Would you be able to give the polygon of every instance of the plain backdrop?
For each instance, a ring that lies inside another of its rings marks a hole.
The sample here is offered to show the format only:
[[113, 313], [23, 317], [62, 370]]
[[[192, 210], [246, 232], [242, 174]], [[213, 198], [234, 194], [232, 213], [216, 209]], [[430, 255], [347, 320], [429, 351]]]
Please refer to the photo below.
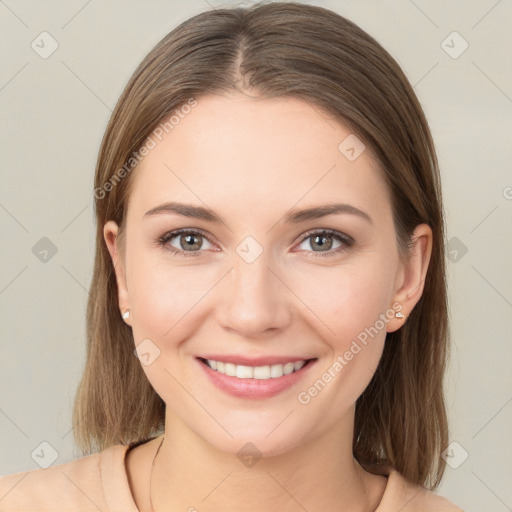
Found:
[[[112, 110], [129, 77], [150, 49], [180, 22], [207, 9], [236, 4], [214, 0], [125, 0], [19, 1], [0, 1], [1, 68], [0, 73], [1, 148], [0, 227], [2, 238], [2, 261], [0, 267], [1, 357], [0, 368], [0, 475], [37, 468], [35, 452], [55, 450], [55, 465], [77, 457], [71, 433], [71, 407], [85, 357], [85, 311], [92, 270], [94, 242], [93, 175], [99, 145]], [[332, 9], [355, 22], [377, 39], [402, 65], [425, 110], [436, 143], [442, 175], [447, 224], [449, 285], [453, 343], [446, 388], [451, 444], [445, 453], [450, 465], [438, 491], [468, 511], [506, 511], [512, 509], [512, 383], [510, 365], [512, 358], [512, 174], [511, 170], [512, 96], [512, 3], [506, 0], [412, 1], [336, 0], [308, 2]]]

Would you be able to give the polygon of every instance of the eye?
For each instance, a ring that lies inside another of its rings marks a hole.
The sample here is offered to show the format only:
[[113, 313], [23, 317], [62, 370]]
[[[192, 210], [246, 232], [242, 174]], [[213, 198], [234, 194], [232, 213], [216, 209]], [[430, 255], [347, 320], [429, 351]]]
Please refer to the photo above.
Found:
[[[165, 234], [157, 240], [158, 245], [169, 251], [173, 254], [181, 256], [199, 256], [205, 249], [211, 249], [213, 245], [206, 233], [198, 229], [180, 229]], [[311, 232], [301, 235], [301, 241], [299, 245], [299, 250], [305, 251], [321, 257], [333, 256], [346, 250], [353, 245], [354, 241], [351, 237], [340, 232], [325, 229]]]
[[[206, 234], [199, 230], [182, 229], [164, 234], [158, 241], [158, 244], [162, 246], [171, 253], [186, 256], [198, 256], [202, 249], [209, 249], [212, 245]], [[206, 243], [206, 247], [202, 246]]]
[[310, 252], [316, 253], [315, 256], [327, 257], [335, 255], [348, 249], [354, 242], [352, 238], [342, 233], [327, 229], [325, 230], [311, 232], [301, 235], [302, 240], [299, 246], [300, 249]]

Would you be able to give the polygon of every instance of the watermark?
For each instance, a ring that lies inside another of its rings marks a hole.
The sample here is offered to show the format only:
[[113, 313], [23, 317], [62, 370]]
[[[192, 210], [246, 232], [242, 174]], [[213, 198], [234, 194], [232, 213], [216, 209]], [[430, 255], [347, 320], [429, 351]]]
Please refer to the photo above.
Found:
[[49, 32], [43, 31], [33, 40], [31, 44], [31, 48], [43, 59], [47, 59], [58, 49], [59, 45], [57, 41]]
[[135, 356], [139, 359], [144, 366], [149, 366], [160, 356], [161, 352], [159, 348], [152, 340], [148, 339], [144, 339], [141, 343], [137, 345], [134, 351]]
[[462, 445], [461, 445], [456, 441], [452, 441], [448, 446], [442, 453], [441, 456], [445, 461], [452, 469], [456, 469], [462, 465], [466, 461], [469, 456], [469, 454]]
[[54, 463], [57, 459], [59, 455], [58, 451], [47, 441], [43, 441], [32, 451], [31, 455], [32, 459], [43, 469], [46, 469]]
[[298, 393], [297, 398], [302, 405], [306, 405], [310, 403], [311, 399], [318, 395], [341, 371], [367, 344], [370, 338], [372, 339], [382, 331], [390, 320], [395, 318], [397, 312], [402, 311], [402, 306], [399, 302], [395, 302], [385, 313], [379, 315], [379, 319], [371, 326], [366, 328], [358, 334], [357, 339], [352, 340], [350, 348], [336, 358], [335, 362], [327, 369], [315, 383], [306, 390]]
[[250, 264], [256, 260], [263, 252], [263, 247], [258, 243], [254, 237], [248, 236], [237, 246], [236, 250], [237, 254], [247, 263]]
[[451, 262], [456, 263], [462, 259], [466, 255], [468, 251], [468, 247], [458, 238], [454, 236], [448, 242], [447, 246], [448, 254], [448, 258]]
[[508, 200], [512, 200], [512, 186], [508, 186], [503, 189], [503, 194], [504, 198]]
[[366, 147], [364, 143], [354, 134], [350, 133], [338, 146], [338, 150], [350, 161], [353, 162], [365, 151]]
[[198, 102], [195, 98], [190, 98], [187, 102], [178, 109], [174, 111], [173, 115], [164, 122], [159, 124], [146, 139], [138, 151], [134, 151], [126, 161], [124, 165], [120, 168], [100, 187], [94, 189], [94, 197], [97, 199], [102, 199], [146, 157], [163, 139], [165, 135], [169, 134], [191, 111], [193, 107], [197, 106]]
[[251, 468], [261, 459], [262, 455], [261, 451], [251, 442], [247, 442], [237, 453], [238, 458], [246, 467]]
[[458, 31], [452, 31], [441, 43], [441, 48], [453, 59], [457, 59], [469, 48], [469, 44]]

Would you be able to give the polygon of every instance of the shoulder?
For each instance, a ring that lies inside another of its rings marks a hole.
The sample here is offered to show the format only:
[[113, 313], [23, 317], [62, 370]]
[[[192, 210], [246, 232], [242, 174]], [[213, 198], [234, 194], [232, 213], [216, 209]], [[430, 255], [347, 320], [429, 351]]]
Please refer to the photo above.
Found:
[[12, 474], [0, 477], [0, 511], [42, 511], [75, 510], [88, 511], [109, 510], [108, 503], [108, 497], [104, 493], [105, 483], [113, 484], [124, 490], [124, 482], [116, 483], [115, 479], [122, 480], [123, 476], [121, 469], [124, 464], [124, 457], [127, 447], [122, 445], [117, 445], [108, 448], [99, 453], [79, 458], [67, 463], [52, 466], [46, 469], [36, 469]]
[[428, 490], [424, 487], [412, 484], [406, 481], [402, 475], [395, 470], [390, 470], [388, 477], [388, 482], [381, 502], [376, 512], [408, 512], [463, 512], [463, 510], [447, 499]]

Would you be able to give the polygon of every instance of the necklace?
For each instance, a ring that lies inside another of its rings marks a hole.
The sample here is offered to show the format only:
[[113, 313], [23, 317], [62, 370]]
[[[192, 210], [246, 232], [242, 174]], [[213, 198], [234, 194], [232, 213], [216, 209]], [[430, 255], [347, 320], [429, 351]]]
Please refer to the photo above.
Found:
[[154, 512], [153, 504], [152, 499], [152, 479], [155, 462], [161, 447], [163, 443], [164, 437], [165, 436], [162, 436], [162, 440], [159, 445], [153, 460], [152, 465], [150, 476], [150, 480], [149, 485], [150, 489], [149, 494], [149, 499], [151, 508], [151, 512]]

